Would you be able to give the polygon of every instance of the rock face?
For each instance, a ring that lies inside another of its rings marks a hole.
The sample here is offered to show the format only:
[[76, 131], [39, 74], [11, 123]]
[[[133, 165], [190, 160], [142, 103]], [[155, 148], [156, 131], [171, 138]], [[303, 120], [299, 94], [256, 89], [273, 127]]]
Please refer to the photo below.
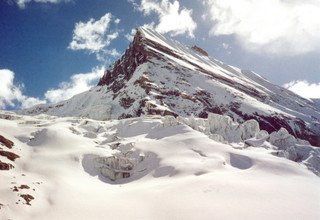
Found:
[[[87, 92], [78, 95], [66, 101], [53, 105], [42, 105], [21, 111], [26, 114], [36, 114], [43, 113], [60, 116], [81, 116], [104, 120], [112, 118], [124, 118], [148, 115], [194, 116], [203, 118], [207, 118], [209, 113], [213, 113], [225, 115], [240, 123], [252, 119], [257, 121], [261, 129], [269, 133], [284, 128], [293, 136], [307, 140], [314, 145], [320, 146], [320, 111], [314, 102], [305, 99], [283, 88], [272, 84], [252, 71], [245, 71], [225, 64], [208, 56], [204, 50], [198, 47], [189, 47], [163, 36], [152, 30], [139, 27], [132, 43], [120, 59], [114, 63], [111, 69], [107, 70], [96, 87]], [[248, 133], [257, 131], [257, 123], [248, 129]]]

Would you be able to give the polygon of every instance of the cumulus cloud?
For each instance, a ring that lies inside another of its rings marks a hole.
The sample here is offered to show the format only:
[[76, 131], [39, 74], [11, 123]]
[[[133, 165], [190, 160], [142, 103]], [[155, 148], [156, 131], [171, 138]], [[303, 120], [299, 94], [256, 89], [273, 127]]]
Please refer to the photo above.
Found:
[[320, 98], [320, 83], [310, 83], [304, 80], [300, 81], [299, 80], [297, 81], [293, 81], [283, 85], [283, 87], [284, 87], [305, 98]]
[[243, 47], [249, 51], [258, 52], [262, 51], [269, 54], [288, 55], [296, 55], [320, 50], [320, 0], [314, 0], [301, 1], [295, 0], [289, 1], [287, 0], [203, 0], [208, 9], [206, 18], [211, 19], [212, 27], [210, 34], [218, 36], [221, 35], [234, 35]]
[[76, 23], [73, 32], [73, 37], [70, 43], [68, 48], [74, 50], [88, 50], [92, 53], [100, 51], [111, 43], [111, 41], [118, 37], [118, 33], [114, 32], [112, 33], [108, 32], [109, 28], [109, 25], [111, 21], [112, 17], [111, 13], [107, 13], [98, 20], [92, 18], [86, 22], [80, 22]]
[[82, 73], [73, 75], [70, 77], [70, 81], [60, 83], [58, 88], [48, 90], [44, 95], [44, 98], [42, 99], [27, 96], [23, 94], [23, 90], [24, 86], [19, 84], [14, 84], [14, 74], [11, 70], [5, 69], [0, 69], [0, 109], [17, 108], [28, 108], [38, 104], [55, 103], [68, 99], [77, 94], [88, 90], [96, 85], [98, 81], [103, 75], [104, 71], [104, 67], [94, 67], [91, 72], [87, 73]]
[[180, 9], [179, 1], [176, 0], [172, 2], [168, 0], [141, 0], [140, 6], [133, 1], [131, 1], [138, 10], [142, 12], [146, 16], [150, 15], [150, 14], [154, 13], [158, 16], [159, 22], [155, 26], [156, 31], [160, 33], [169, 33], [173, 36], [177, 35], [186, 34], [190, 37], [194, 37], [194, 32], [197, 26], [195, 22], [192, 17], [192, 10], [184, 8]]
[[69, 82], [63, 82], [59, 84], [58, 88], [48, 90], [45, 94], [45, 98], [48, 102], [52, 103], [56, 103], [70, 98], [75, 95], [83, 92], [88, 90], [94, 86], [97, 85], [97, 81], [102, 77], [104, 72], [104, 68], [102, 67], [95, 67], [91, 72], [87, 73], [83, 73], [72, 75]]
[[116, 57], [120, 55], [116, 49], [112, 48], [108, 48], [112, 41], [118, 38], [120, 32], [116, 28], [112, 30], [111, 25], [113, 22], [116, 26], [120, 23], [120, 19], [113, 17], [111, 13], [107, 13], [98, 20], [92, 18], [86, 22], [80, 22], [76, 23], [73, 32], [73, 36], [72, 40], [69, 45], [68, 48], [72, 50], [84, 50], [95, 54], [98, 60], [106, 64], [106, 63], [110, 62], [110, 57]]
[[14, 0], [19, 7], [23, 9], [24, 8], [27, 6], [25, 5], [31, 2], [42, 3], [49, 3], [56, 4], [62, 2], [68, 2], [71, 0]]
[[18, 107], [27, 108], [37, 104], [42, 104], [46, 102], [33, 97], [29, 97], [23, 94], [22, 89], [23, 91], [23, 85], [15, 85], [14, 82], [14, 74], [15, 73], [10, 70], [6, 69], [0, 69], [0, 109], [5, 109], [8, 107]]

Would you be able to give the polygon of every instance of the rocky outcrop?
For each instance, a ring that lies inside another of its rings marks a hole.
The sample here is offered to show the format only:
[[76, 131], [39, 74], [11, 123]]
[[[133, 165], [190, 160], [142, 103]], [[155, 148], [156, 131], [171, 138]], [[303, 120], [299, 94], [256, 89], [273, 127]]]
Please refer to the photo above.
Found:
[[145, 39], [141, 35], [141, 34], [138, 30], [133, 41], [122, 57], [117, 61], [116, 61], [111, 69], [106, 71], [103, 77], [99, 80], [98, 85], [101, 86], [106, 85], [116, 94], [120, 89], [124, 87], [126, 82], [130, 79], [138, 66], [147, 61], [148, 52], [145, 48]]
[[12, 165], [13, 164], [3, 162], [0, 160], [0, 170], [9, 170], [13, 168], [15, 167]]
[[1, 135], [0, 136], [0, 143], [8, 148], [12, 149], [11, 148], [13, 147], [14, 143], [10, 140], [6, 138]]
[[0, 156], [3, 156], [12, 161], [13, 161], [18, 158], [20, 157], [20, 156], [12, 152], [1, 150], [0, 151]]
[[[8, 151], [2, 149], [1, 146], [5, 146], [7, 148], [12, 149], [13, 145], [14, 147], [14, 142], [8, 139], [1, 135], [0, 136], [0, 159], [3, 157], [13, 162], [14, 161], [18, 158], [20, 158], [20, 156], [12, 152]], [[9, 170], [14, 168], [14, 165], [10, 163], [3, 162], [0, 160], [0, 170]], [[12, 118], [5, 118], [8, 120], [12, 120]]]

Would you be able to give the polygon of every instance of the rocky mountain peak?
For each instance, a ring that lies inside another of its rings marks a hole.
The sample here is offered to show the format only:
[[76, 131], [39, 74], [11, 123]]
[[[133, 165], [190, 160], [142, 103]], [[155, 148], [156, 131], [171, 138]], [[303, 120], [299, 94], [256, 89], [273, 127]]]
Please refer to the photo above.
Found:
[[136, 33], [133, 40], [130, 44], [128, 49], [127, 49], [122, 57], [117, 61], [116, 61], [111, 69], [106, 71], [103, 77], [99, 81], [98, 86], [102, 86], [107, 85], [114, 92], [118, 92], [124, 85], [124, 80], [129, 80], [136, 69], [142, 63], [146, 62], [147, 58], [147, 52], [145, 49], [144, 43], [146, 40], [142, 35], [141, 30], [137, 29]]
[[206, 118], [211, 113], [226, 115], [238, 122], [253, 119], [258, 120], [260, 128], [269, 132], [277, 131], [282, 127], [296, 137], [307, 140], [314, 145], [320, 146], [320, 111], [314, 103], [268, 81], [252, 71], [245, 71], [229, 65], [208, 56], [204, 50], [196, 46], [190, 47], [162, 35], [148, 28], [138, 28], [135, 37], [121, 58], [115, 62], [112, 68], [106, 71], [96, 87], [87, 92], [78, 95], [66, 101], [53, 105], [40, 106], [24, 111], [29, 114], [44, 113], [63, 116], [82, 116], [100, 119], [137, 117], [143, 115], [162, 115], [185, 116], [193, 115], [197, 117]]

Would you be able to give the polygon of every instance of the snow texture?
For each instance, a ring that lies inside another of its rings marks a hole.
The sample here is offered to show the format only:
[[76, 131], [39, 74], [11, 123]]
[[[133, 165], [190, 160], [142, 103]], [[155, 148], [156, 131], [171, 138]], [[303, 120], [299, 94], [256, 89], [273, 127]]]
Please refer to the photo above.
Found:
[[[320, 178], [313, 173], [319, 172], [319, 149], [305, 144], [300, 144], [299, 140], [278, 147], [270, 144], [266, 132], [257, 130], [256, 122], [251, 120], [240, 125], [226, 117], [212, 114], [207, 120], [195, 117], [177, 118], [170, 116], [149, 116], [119, 120], [101, 121], [76, 117], [59, 118], [46, 115], [32, 116], [23, 116], [0, 111], [0, 134], [14, 143], [12, 150], [1, 145], [2, 150], [9, 150], [21, 157], [12, 162], [5, 157], [0, 156], [1, 162], [10, 163], [15, 167], [7, 171], [1, 170], [0, 187], [0, 219], [48, 220], [59, 219], [189, 219], [212, 219], [212, 215], [219, 219], [319, 219]], [[243, 144], [243, 138], [250, 138], [244, 141], [262, 138], [265, 147], [253, 147]], [[271, 136], [276, 143], [289, 135], [282, 129]], [[231, 130], [236, 134], [237, 138], [231, 138], [226, 132]], [[229, 144], [228, 141], [240, 138], [240, 142]], [[91, 137], [88, 132], [96, 135]], [[313, 172], [307, 171], [306, 166]]]

